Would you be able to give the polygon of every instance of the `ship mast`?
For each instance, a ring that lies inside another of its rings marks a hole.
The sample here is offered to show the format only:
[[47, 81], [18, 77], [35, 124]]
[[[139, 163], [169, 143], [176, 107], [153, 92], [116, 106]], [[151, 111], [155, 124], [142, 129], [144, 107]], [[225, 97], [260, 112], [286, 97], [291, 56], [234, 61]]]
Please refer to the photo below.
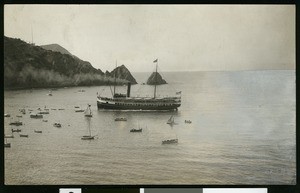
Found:
[[113, 98], [115, 96], [116, 82], [116, 78], [117, 64], [117, 59], [116, 61], [116, 66], [114, 74], [114, 87]]
[[155, 85], [154, 90], [154, 100], [156, 97], [156, 91], [157, 77], [157, 69], [158, 63], [158, 59], [155, 60], [156, 64], [156, 68], [155, 77], [155, 82], [154, 87]]

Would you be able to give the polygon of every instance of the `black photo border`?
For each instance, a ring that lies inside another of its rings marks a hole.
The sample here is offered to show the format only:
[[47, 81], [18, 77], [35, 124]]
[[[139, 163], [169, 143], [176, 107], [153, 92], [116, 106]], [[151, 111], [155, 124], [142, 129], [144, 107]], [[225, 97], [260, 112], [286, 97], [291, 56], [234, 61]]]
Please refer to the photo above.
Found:
[[1, 67], [0, 76], [2, 80], [1, 99], [1, 115], [2, 131], [0, 132], [0, 136], [4, 139], [4, 120], [3, 116], [4, 112], [4, 91], [3, 87], [4, 77], [4, 50], [3, 52], [4, 44], [4, 5], [7, 4], [223, 4], [221, 5], [230, 4], [244, 4], [242, 5], [253, 4], [257, 5], [264, 4], [277, 4], [282, 5], [286, 4], [295, 5], [296, 9], [296, 29], [295, 33], [296, 37], [296, 155], [297, 159], [296, 166], [296, 185], [228, 185], [224, 184], [216, 185], [201, 185], [197, 184], [183, 185], [151, 185], [147, 184], [143, 185], [69, 185], [4, 185], [4, 146], [3, 142], [1, 143], [0, 176], [1, 181], [0, 192], [9, 193], [58, 193], [60, 188], [81, 188], [83, 193], [87, 192], [87, 190], [99, 190], [99, 193], [110, 193], [104, 190], [118, 190], [122, 193], [125, 189], [131, 193], [138, 193], [140, 188], [201, 188], [267, 188], [269, 193], [300, 193], [299, 182], [300, 184], [299, 175], [299, 130], [298, 126], [299, 120], [299, 116], [297, 110], [299, 106], [297, 99], [299, 95], [299, 76], [298, 61], [297, 59], [299, 55], [299, 38], [298, 34], [300, 30], [299, 27], [299, 22], [300, 8], [296, 1], [286, 0], [262, 0], [258, 1], [244, 0], [213, 0], [215, 1], [203, 0], [199, 1], [195, 0], [152, 0], [81, 0], [10, 0], [3, 0], [1, 6], [0, 10], [1, 16], [1, 35], [2, 40], [1, 49], [2, 53], [1, 58], [2, 63]]

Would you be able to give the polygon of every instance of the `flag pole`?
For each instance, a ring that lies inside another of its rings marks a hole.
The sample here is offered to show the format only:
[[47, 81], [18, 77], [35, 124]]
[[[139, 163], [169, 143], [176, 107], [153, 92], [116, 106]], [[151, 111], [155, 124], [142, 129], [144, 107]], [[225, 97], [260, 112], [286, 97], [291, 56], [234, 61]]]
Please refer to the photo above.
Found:
[[156, 91], [157, 77], [157, 69], [158, 63], [158, 59], [156, 59], [156, 68], [155, 77], [155, 81], [154, 94], [154, 100], [156, 97]]

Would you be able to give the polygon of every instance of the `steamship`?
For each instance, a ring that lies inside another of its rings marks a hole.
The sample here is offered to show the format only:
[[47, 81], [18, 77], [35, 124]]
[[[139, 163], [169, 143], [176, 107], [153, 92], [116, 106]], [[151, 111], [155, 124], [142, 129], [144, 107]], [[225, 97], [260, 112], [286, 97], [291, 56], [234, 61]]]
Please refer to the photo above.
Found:
[[128, 82], [127, 89], [127, 94], [125, 94], [115, 93], [115, 83], [114, 85], [114, 89], [113, 96], [111, 97], [106, 97], [98, 95], [97, 98], [97, 105], [99, 109], [125, 110], [140, 110], [145, 111], [149, 110], [158, 111], [177, 111], [178, 109], [181, 105], [181, 96], [167, 97], [157, 97], [156, 94], [157, 72], [158, 59], [157, 59], [153, 62], [157, 64], [156, 65], [155, 82], [154, 87], [154, 96], [152, 97], [131, 97], [130, 94], [131, 84], [132, 83]]

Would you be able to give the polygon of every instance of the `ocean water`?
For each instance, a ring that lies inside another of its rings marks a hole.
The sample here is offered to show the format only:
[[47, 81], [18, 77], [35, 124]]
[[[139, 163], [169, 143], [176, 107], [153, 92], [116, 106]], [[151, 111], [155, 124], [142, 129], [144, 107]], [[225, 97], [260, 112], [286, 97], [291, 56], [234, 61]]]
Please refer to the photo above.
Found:
[[[47, 96], [48, 89], [4, 91], [4, 113], [8, 113], [12, 116], [4, 118], [4, 131], [7, 135], [11, 134], [11, 129], [17, 127], [8, 125], [11, 121], [20, 119], [25, 125], [19, 127], [24, 134], [28, 134], [29, 138], [20, 138], [18, 134], [14, 133], [15, 138], [6, 140], [11, 144], [11, 148], [5, 148], [5, 184], [12, 185], [61, 185], [65, 184], [98, 185], [115, 185], [124, 184], [129, 185], [142, 184], [146, 185], [173, 184], [226, 185], [253, 184], [257, 185], [296, 184], [296, 178], [295, 79], [295, 71], [272, 71], [212, 72], [169, 72], [161, 73], [169, 84], [158, 86], [158, 96], [174, 95], [176, 91], [182, 91], [182, 104], [178, 112], [162, 112], [116, 111], [98, 110], [96, 104], [96, 92], [111, 97], [110, 87], [104, 86], [61, 88], [52, 92], [53, 96]], [[153, 86], [141, 85], [151, 73], [135, 73], [135, 77], [140, 84], [132, 86], [132, 96], [140, 96], [153, 95]], [[40, 119], [31, 119], [28, 109], [36, 110], [45, 106], [50, 109], [49, 114], [43, 117], [49, 122], [44, 122]], [[91, 119], [85, 118], [82, 113], [75, 113], [74, 105], [85, 109], [90, 103], [93, 114]], [[92, 135], [97, 135], [96, 139], [92, 141], [81, 140], [81, 136], [88, 134], [88, 126], [90, 122]], [[161, 145], [163, 139], [178, 137], [179, 144]], [[175, 117], [176, 124], [172, 127], [166, 123], [171, 114]], [[143, 127], [143, 133], [130, 133], [129, 129]], [[26, 114], [21, 118], [17, 118], [20, 108], [26, 108]], [[117, 122], [113, 120], [117, 117], [127, 117], [127, 122]], [[116, 92], [126, 92], [126, 86], [118, 86]], [[56, 121], [62, 124], [61, 128], [52, 127]], [[34, 133], [35, 129], [43, 130], [42, 134]], [[187, 119], [192, 121], [191, 125], [183, 123]], [[82, 88], [86, 92], [77, 92]], [[51, 110], [53, 108], [65, 110]]]

